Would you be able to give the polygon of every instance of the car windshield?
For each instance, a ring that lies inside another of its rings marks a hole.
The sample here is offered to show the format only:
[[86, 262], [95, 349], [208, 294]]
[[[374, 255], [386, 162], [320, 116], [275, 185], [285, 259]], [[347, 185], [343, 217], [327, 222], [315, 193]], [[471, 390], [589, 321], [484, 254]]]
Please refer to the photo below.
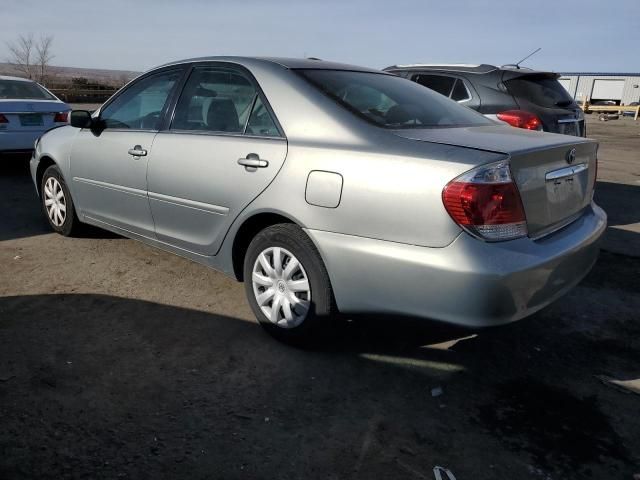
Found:
[[571, 106], [574, 102], [573, 98], [561, 84], [556, 79], [538, 75], [528, 75], [509, 80], [505, 82], [508, 90], [517, 98], [525, 99], [536, 105], [549, 108]]
[[13, 80], [0, 80], [0, 99], [22, 99], [45, 100], [54, 100], [56, 99], [37, 83], [29, 81]]
[[492, 122], [476, 112], [429, 89], [408, 80], [388, 74], [380, 73], [333, 70], [306, 69], [297, 71], [311, 83], [335, 101], [357, 115], [379, 126], [390, 129], [490, 125]]

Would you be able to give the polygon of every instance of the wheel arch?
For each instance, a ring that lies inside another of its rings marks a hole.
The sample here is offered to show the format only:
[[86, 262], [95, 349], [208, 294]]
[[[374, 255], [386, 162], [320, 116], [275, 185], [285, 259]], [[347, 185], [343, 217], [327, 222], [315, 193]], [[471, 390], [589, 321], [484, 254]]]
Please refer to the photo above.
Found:
[[46, 169], [53, 165], [58, 165], [50, 156], [45, 155], [40, 158], [37, 168], [35, 178], [36, 182], [36, 187], [38, 195], [42, 196], [41, 188], [42, 180], [44, 173]]
[[299, 223], [292, 218], [279, 212], [269, 211], [263, 211], [252, 215], [242, 221], [242, 223], [236, 232], [233, 239], [231, 252], [232, 260], [233, 273], [236, 279], [240, 281], [244, 281], [244, 271], [243, 273], [244, 258], [252, 239], [263, 229], [276, 224], [285, 223], [295, 224], [302, 227]]

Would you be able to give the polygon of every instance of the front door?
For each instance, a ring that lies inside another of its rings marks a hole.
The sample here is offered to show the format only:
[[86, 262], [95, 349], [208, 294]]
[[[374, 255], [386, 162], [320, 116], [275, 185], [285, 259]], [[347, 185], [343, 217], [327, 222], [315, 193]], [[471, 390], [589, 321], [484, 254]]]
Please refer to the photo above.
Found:
[[283, 164], [287, 150], [287, 144], [276, 124], [264, 97], [252, 78], [245, 72], [228, 67], [202, 66], [193, 69], [176, 106], [174, 117], [169, 129], [156, 135], [148, 169], [148, 194], [158, 239], [183, 249], [203, 255], [215, 255], [229, 227], [238, 214], [269, 185]]
[[155, 137], [172, 93], [181, 75], [181, 70], [170, 70], [144, 77], [135, 82], [105, 106], [96, 120], [96, 128], [82, 129], [74, 141], [70, 157], [73, 191], [80, 214], [134, 233], [150, 237], [154, 237], [154, 226], [147, 196], [147, 168]]

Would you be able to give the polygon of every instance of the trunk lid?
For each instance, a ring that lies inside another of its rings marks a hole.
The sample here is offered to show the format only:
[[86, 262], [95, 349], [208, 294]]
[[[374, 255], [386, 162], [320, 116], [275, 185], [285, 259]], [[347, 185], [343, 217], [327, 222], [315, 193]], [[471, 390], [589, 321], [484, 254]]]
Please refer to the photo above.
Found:
[[18, 130], [23, 131], [41, 131], [46, 130], [55, 126], [54, 117], [56, 113], [69, 111], [70, 107], [66, 104], [60, 101], [52, 100], [0, 100], [0, 111], [6, 118], [9, 121], [0, 125], [0, 131]]
[[560, 228], [576, 219], [591, 202], [596, 171], [597, 142], [583, 138], [529, 131], [508, 126], [492, 126], [432, 129], [409, 129], [393, 131], [396, 135], [412, 140], [451, 145], [509, 155], [512, 174], [519, 190], [526, 216], [529, 236], [535, 238]]

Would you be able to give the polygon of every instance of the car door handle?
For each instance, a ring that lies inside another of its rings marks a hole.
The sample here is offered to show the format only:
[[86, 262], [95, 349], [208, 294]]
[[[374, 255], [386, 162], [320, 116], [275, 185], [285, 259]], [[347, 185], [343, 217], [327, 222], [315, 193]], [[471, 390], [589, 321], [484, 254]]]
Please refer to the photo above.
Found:
[[146, 156], [147, 154], [147, 150], [142, 148], [140, 145], [137, 145], [132, 148], [128, 150], [129, 155], [136, 157]]
[[237, 164], [244, 166], [248, 169], [264, 168], [269, 166], [269, 161], [262, 159], [261, 160], [257, 154], [249, 154], [244, 158], [239, 158]]

